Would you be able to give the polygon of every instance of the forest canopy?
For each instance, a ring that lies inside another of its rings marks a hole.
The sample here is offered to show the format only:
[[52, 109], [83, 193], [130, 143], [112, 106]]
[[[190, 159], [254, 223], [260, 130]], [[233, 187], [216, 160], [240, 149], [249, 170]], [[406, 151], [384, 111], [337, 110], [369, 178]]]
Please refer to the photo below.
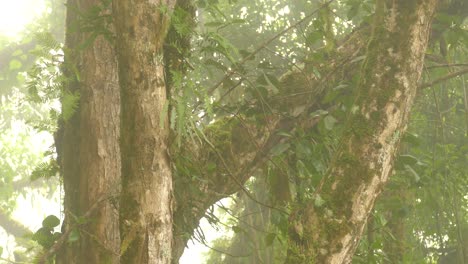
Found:
[[[468, 72], [467, 27], [468, 4], [461, 0], [396, 1], [316, 0], [291, 1], [279, 0], [67, 0], [42, 0], [46, 10], [16, 37], [0, 36], [0, 228], [3, 242], [0, 246], [0, 263], [177, 263], [192, 240], [209, 248], [203, 259], [191, 263], [468, 263], [468, 91], [466, 77]], [[24, 207], [23, 197], [32, 200], [34, 206], [58, 196], [60, 212], [46, 216], [31, 230], [30, 219], [14, 217]], [[199, 222], [204, 218], [220, 235], [212, 242]]]

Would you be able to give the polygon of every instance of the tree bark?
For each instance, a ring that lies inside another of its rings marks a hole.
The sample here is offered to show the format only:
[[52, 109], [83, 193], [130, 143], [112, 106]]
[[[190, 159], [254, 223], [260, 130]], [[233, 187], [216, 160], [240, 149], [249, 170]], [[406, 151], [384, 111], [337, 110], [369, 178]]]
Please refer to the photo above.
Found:
[[[118, 217], [118, 205], [110, 197], [118, 194], [120, 178], [120, 151], [119, 142], [120, 120], [120, 102], [117, 66], [114, 47], [102, 35], [98, 35], [89, 45], [83, 46], [92, 36], [92, 32], [86, 32], [77, 25], [84, 19], [79, 13], [85, 14], [92, 8], [98, 6], [103, 7], [99, 15], [108, 15], [111, 10], [101, 5], [103, 1], [95, 0], [69, 0], [67, 4], [67, 28], [64, 73], [69, 81], [65, 85], [65, 93], [80, 94], [79, 107], [69, 120], [63, 120], [61, 127], [56, 134], [56, 143], [59, 162], [63, 179], [65, 195], [64, 199], [65, 219], [62, 228], [63, 232], [74, 228], [80, 235], [80, 240], [68, 244], [57, 254], [57, 263], [77, 264], [86, 263], [119, 263], [120, 239]], [[76, 222], [93, 206], [97, 208], [85, 222]], [[67, 107], [67, 103], [63, 101], [63, 108]]]
[[122, 263], [170, 263], [172, 251], [172, 201], [173, 192], [171, 167], [168, 152], [168, 134], [169, 128], [167, 114], [167, 104], [164, 66], [163, 45], [169, 26], [170, 16], [175, 4], [175, 0], [161, 1], [137, 0], [118, 0], [113, 2], [113, 7], [116, 26], [120, 82], [121, 88], [121, 146], [122, 168], [122, 185], [120, 219]]
[[397, 151], [400, 136], [404, 133], [420, 76], [432, 18], [437, 0], [423, 1], [378, 1], [372, 35], [369, 43], [365, 61], [361, 71], [355, 110], [351, 115], [340, 145], [327, 173], [315, 194], [321, 196], [327, 203], [321, 207], [316, 207], [313, 200], [290, 216], [290, 241], [286, 263], [350, 263], [376, 198], [381, 191], [391, 173], [394, 157]]
[[[250, 177], [269, 157], [272, 146], [287, 139], [277, 134], [278, 131], [292, 131], [297, 127], [310, 128], [318, 122], [310, 117], [326, 88], [337, 80], [350, 78], [356, 71], [356, 55], [360, 54], [368, 39], [358, 30], [347, 38], [327, 64], [317, 66], [323, 77], [298, 75], [294, 78], [306, 78], [307, 86], [317, 87], [316, 95], [304, 103], [304, 109], [295, 117], [272, 116], [260, 127], [246, 117], [235, 117], [230, 120], [222, 120], [205, 131], [206, 141], [200, 146], [187, 145], [178, 153], [168, 154], [168, 134], [167, 101], [163, 46], [169, 26], [169, 18], [176, 1], [118, 0], [113, 2], [113, 7], [117, 50], [101, 36], [84, 49], [73, 55], [67, 54], [66, 60], [77, 66], [81, 78], [68, 86], [70, 92], [81, 91], [80, 108], [63, 126], [63, 135], [58, 137], [58, 152], [64, 181], [66, 218], [63, 229], [70, 229], [76, 224], [74, 218], [84, 214], [103, 197], [121, 190], [120, 208], [107, 198], [88, 224], [80, 227], [82, 239], [69, 245], [59, 255], [57, 263], [164, 263], [177, 262], [206, 209], [220, 199], [239, 191], [246, 191], [243, 185]], [[390, 3], [378, 17], [362, 71], [356, 110], [328, 175], [321, 184], [319, 193], [327, 203], [321, 208], [315, 208], [312, 201], [290, 216], [291, 231], [288, 261], [292, 263], [306, 263], [309, 259], [321, 263], [348, 263], [351, 258], [375, 199], [388, 178], [399, 139], [404, 130], [421, 71], [430, 23], [436, 0], [422, 1], [399, 1]], [[69, 0], [67, 22], [69, 28], [81, 18], [72, 10], [84, 10], [103, 2], [88, 0]], [[90, 33], [68, 31], [66, 47], [77, 50], [80, 44], [89, 38]], [[172, 169], [179, 166], [194, 167], [201, 171], [191, 171], [197, 178]], [[208, 169], [209, 161], [215, 161], [216, 170]], [[216, 130], [229, 131], [227, 139], [220, 134]], [[173, 209], [173, 176], [176, 202]], [[184, 154], [191, 155], [192, 160], [184, 160]], [[223, 142], [229, 144], [216, 144], [219, 139]], [[119, 75], [117, 71], [117, 57], [119, 64]], [[176, 163], [171, 167], [170, 158]]]

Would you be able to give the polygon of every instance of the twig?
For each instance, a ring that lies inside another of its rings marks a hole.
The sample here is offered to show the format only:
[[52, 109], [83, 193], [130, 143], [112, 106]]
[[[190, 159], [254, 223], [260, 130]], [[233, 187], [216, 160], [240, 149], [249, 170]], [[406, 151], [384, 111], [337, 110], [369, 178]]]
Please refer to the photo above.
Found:
[[[40, 264], [45, 264], [50, 257], [54, 255], [61, 249], [63, 245], [67, 240], [71, 232], [76, 226], [81, 225], [76, 223], [72, 225], [56, 240], [56, 241], [53, 246], [44, 253], [40, 258], [37, 263]], [[96, 202], [89, 208], [83, 216], [83, 218], [89, 218], [93, 212], [97, 209], [99, 204], [110, 198], [109, 195], [104, 195]]]
[[197, 239], [198, 241], [211, 250], [212, 250], [218, 253], [226, 255], [230, 257], [235, 258], [247, 257], [252, 255], [252, 253], [240, 255], [234, 255], [223, 250], [218, 249], [210, 246], [204, 241], [201, 241]]
[[288, 214], [287, 212], [279, 208], [264, 203], [255, 198], [237, 178], [231, 171], [225, 160], [216, 148], [203, 133], [199, 133], [202, 135], [202, 138], [216, 154], [220, 160], [228, 175], [234, 182], [235, 184], [239, 186], [242, 191], [246, 194], [248, 198], [259, 204], [268, 208], [276, 210], [283, 213]]
[[455, 77], [468, 73], [468, 68], [465, 68], [465, 69], [455, 72], [448, 74], [442, 77], [430, 82], [421, 84], [418, 89], [422, 89], [430, 87]]
[[[237, 65], [238, 66], [242, 65], [253, 57], [267, 46], [272, 42], [286, 33], [293, 28], [297, 27], [297, 26], [310, 18], [323, 8], [327, 7], [329, 5], [336, 0], [329, 0], [329, 1], [323, 4], [308, 15], [281, 31], [271, 38], [264, 42], [251, 53], [247, 56], [242, 59]], [[213, 93], [215, 89], [219, 87], [222, 83], [232, 76], [235, 72], [234, 70], [230, 70], [225, 74], [223, 78], [214, 85], [208, 89], [207, 93], [210, 95]]]
[[453, 67], [468, 66], [468, 63], [460, 63], [456, 64], [443, 64], [427, 66], [424, 68], [427, 69], [439, 68], [448, 67]]

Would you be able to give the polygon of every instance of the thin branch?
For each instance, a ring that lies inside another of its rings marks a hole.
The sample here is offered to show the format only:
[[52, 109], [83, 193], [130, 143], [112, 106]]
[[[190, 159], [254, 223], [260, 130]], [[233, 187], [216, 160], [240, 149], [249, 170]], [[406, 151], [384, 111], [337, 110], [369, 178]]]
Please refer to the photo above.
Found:
[[[81, 224], [75, 223], [69, 227], [57, 240], [52, 247], [45, 252], [40, 258], [37, 263], [40, 264], [45, 264], [49, 258], [57, 253], [63, 246], [67, 241], [72, 230], [76, 227], [80, 225]], [[99, 208], [98, 205], [107, 200], [112, 198], [113, 197], [108, 194], [104, 195], [93, 204], [86, 212], [82, 217], [85, 218], [89, 218], [93, 212], [94, 212]]]
[[421, 84], [418, 89], [422, 89], [430, 87], [435, 85], [453, 78], [464, 74], [468, 73], [468, 68], [465, 68], [459, 71], [448, 74], [442, 77], [430, 82]]
[[468, 95], [467, 88], [465, 84], [466, 84], [464, 76], [462, 76], [462, 84], [464, 103], [465, 112], [466, 128], [465, 135], [468, 136]]
[[453, 67], [468, 66], [468, 63], [460, 63], [456, 64], [443, 64], [427, 66], [424, 68], [427, 69], [441, 68], [448, 67]]
[[211, 250], [212, 250], [218, 253], [226, 255], [230, 257], [235, 258], [248, 257], [252, 255], [252, 253], [247, 254], [243, 255], [234, 255], [223, 250], [218, 249], [210, 246], [204, 241], [201, 241], [197, 239], [197, 241], [201, 243], [205, 246]]
[[[283, 35], [293, 28], [294, 28], [301, 24], [310, 18], [322, 9], [326, 7], [331, 4], [335, 0], [329, 0], [329, 1], [325, 3], [316, 9], [308, 15], [281, 31], [271, 38], [264, 42], [251, 53], [247, 56], [242, 59], [237, 65], [238, 66], [245, 64], [245, 62], [249, 61], [251, 59], [262, 50], [275, 40]], [[231, 70], [225, 74], [223, 78], [214, 85], [208, 89], [207, 94], [211, 95], [214, 91], [217, 88], [235, 73], [235, 71]]]
[[200, 133], [203, 139], [215, 153], [217, 155], [226, 171], [228, 175], [234, 182], [247, 196], [249, 198], [255, 202], [259, 204], [268, 208], [276, 210], [283, 213], [288, 214], [288, 213], [281, 209], [267, 204], [262, 202], [255, 198], [237, 178], [231, 171], [225, 160], [216, 148], [203, 133]]

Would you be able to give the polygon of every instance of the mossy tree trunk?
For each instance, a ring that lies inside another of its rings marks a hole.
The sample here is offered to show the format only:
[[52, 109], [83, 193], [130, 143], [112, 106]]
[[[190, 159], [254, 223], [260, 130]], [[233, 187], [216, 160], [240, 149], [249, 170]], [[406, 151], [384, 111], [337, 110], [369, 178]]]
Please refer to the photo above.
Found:
[[[64, 204], [65, 220], [62, 228], [62, 232], [79, 232], [79, 240], [66, 245], [57, 255], [57, 263], [70, 264], [93, 263], [118, 263], [120, 243], [118, 217], [118, 205], [110, 197], [118, 194], [121, 170], [120, 161], [119, 132], [120, 128], [120, 100], [117, 65], [114, 48], [112, 44], [101, 35], [88, 45], [84, 45], [92, 36], [92, 32], [86, 32], [77, 24], [85, 18], [79, 15], [78, 10], [85, 13], [92, 7], [101, 6], [102, 10], [99, 15], [105, 16], [110, 13], [109, 7], [102, 6], [102, 0], [69, 0], [67, 4], [67, 26], [64, 73], [70, 81], [66, 82], [65, 93], [80, 94], [79, 107], [70, 119], [64, 121], [56, 136], [56, 143], [58, 156], [65, 191]], [[112, 31], [111, 25], [106, 25], [108, 31]], [[79, 219], [87, 214], [87, 219]], [[68, 106], [64, 99], [64, 108]]]
[[168, 142], [169, 128], [167, 114], [164, 110], [167, 105], [163, 45], [169, 27], [170, 15], [176, 0], [158, 1], [136, 0], [115, 0], [113, 6], [116, 28], [121, 94], [121, 148], [122, 170], [122, 191], [120, 201], [120, 226], [122, 243], [121, 247], [122, 263], [155, 263], [159, 264], [170, 263], [172, 256], [172, 200], [173, 194], [171, 169], [168, 151]]
[[[201, 169], [209, 156], [217, 168], [200, 176], [204, 180], [196, 180], [171, 173], [170, 158], [177, 162], [177, 156], [170, 157], [167, 150], [168, 124], [164, 109], [167, 104], [166, 83], [164, 76], [164, 61], [172, 61], [164, 56], [164, 44], [169, 26], [169, 16], [176, 1], [115, 0], [112, 4], [112, 11], [108, 8], [101, 11], [102, 15], [113, 13], [113, 21], [105, 26], [117, 36], [113, 44], [100, 35], [82, 50], [77, 48], [93, 34], [76, 30], [68, 30], [66, 49], [77, 51], [66, 55], [66, 60], [76, 66], [80, 78], [68, 86], [68, 92], [80, 91], [80, 106], [72, 118], [64, 123], [62, 133], [58, 133], [57, 144], [65, 191], [65, 231], [75, 228], [81, 232], [80, 240], [66, 245], [58, 254], [57, 263], [177, 263], [189, 238], [207, 209], [220, 199], [243, 190], [243, 185], [267, 159], [273, 146], [283, 139], [275, 132], [292, 130], [298, 126], [309, 128], [317, 123], [307, 118], [314, 109], [313, 101], [294, 119], [272, 116], [265, 125], [260, 127], [247, 121], [218, 123], [219, 129], [228, 132], [227, 144], [219, 145], [216, 156], [208, 144], [200, 146], [185, 145], [184, 150]], [[291, 217], [291, 238], [288, 259], [290, 263], [306, 263], [307, 259], [312, 259], [317, 263], [349, 263], [376, 197], [388, 178], [399, 139], [404, 130], [421, 71], [431, 17], [437, 1], [400, 1], [384, 6], [376, 24], [362, 72], [357, 112], [351, 118], [349, 133], [343, 137], [343, 143], [332, 165], [330, 173], [322, 183], [319, 193], [327, 203], [320, 209], [308, 203]], [[355, 31], [320, 70], [330, 83], [354, 74], [356, 66], [353, 60], [363, 49], [368, 38], [365, 31]], [[68, 0], [67, 24], [69, 29], [81, 19], [75, 10], [83, 11], [108, 2], [97, 0]], [[314, 100], [318, 101], [324, 94], [324, 83], [312, 77], [307, 80], [308, 85], [320, 87]], [[78, 225], [77, 218], [89, 212], [90, 208], [97, 208], [87, 223]], [[207, 133], [210, 142], [214, 142], [219, 135]], [[113, 194], [119, 192], [118, 199], [109, 199]], [[239, 140], [234, 135], [249, 134]], [[173, 195], [172, 185], [173, 177], [175, 182]], [[173, 209], [173, 196], [177, 200]]]
[[376, 198], [389, 178], [400, 138], [406, 128], [408, 117], [416, 92], [422, 69], [423, 61], [429, 35], [431, 22], [437, 1], [399, 0], [401, 1], [377, 1], [372, 37], [369, 42], [365, 61], [362, 68], [355, 107], [355, 112], [350, 114], [348, 128], [342, 138], [340, 146], [330, 166], [329, 171], [322, 181], [316, 193], [327, 202], [319, 208], [312, 202], [293, 213], [290, 218], [290, 241], [286, 263], [350, 263]]

